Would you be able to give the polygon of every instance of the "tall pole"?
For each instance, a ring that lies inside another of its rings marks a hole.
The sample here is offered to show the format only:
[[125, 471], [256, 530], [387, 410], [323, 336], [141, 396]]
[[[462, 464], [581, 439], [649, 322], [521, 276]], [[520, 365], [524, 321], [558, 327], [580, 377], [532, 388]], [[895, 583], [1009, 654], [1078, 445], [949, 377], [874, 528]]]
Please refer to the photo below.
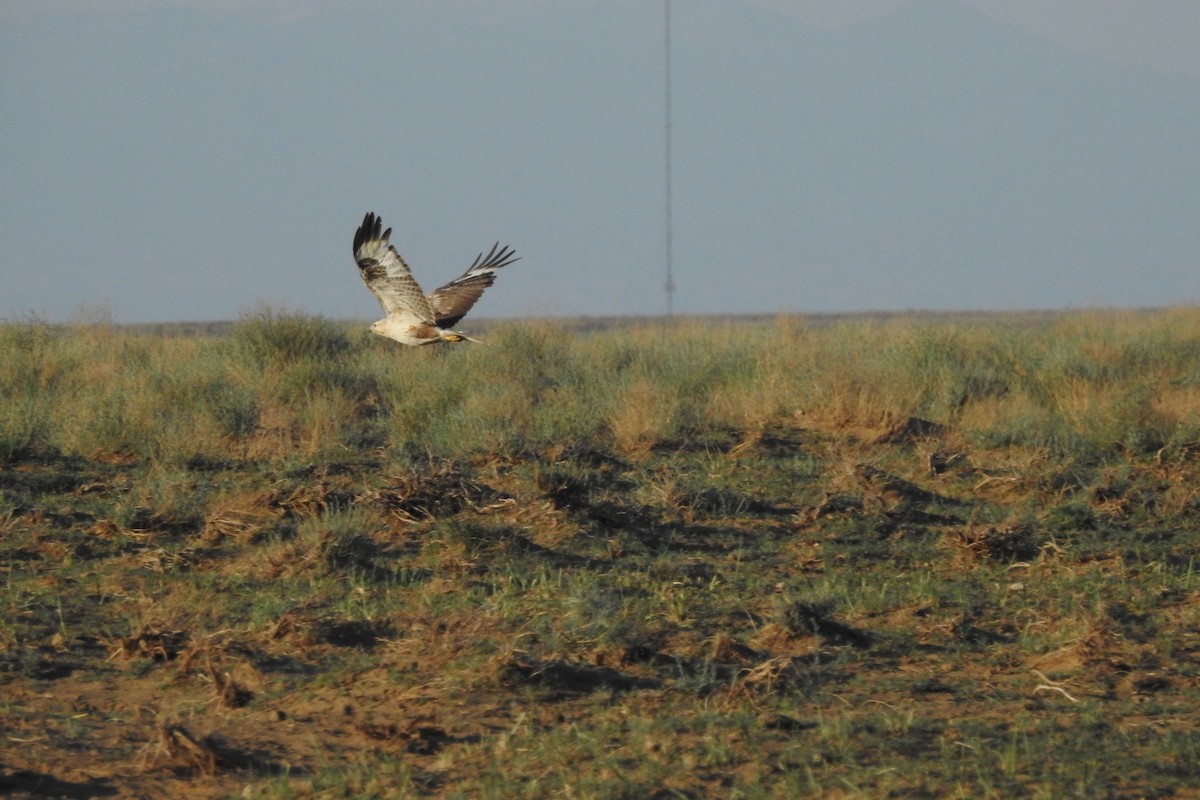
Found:
[[673, 296], [675, 285], [673, 278], [673, 253], [672, 174], [672, 105], [670, 0], [664, 0], [665, 27], [665, 40], [664, 44], [665, 58], [665, 183], [666, 278], [665, 285], [667, 316], [673, 315]]

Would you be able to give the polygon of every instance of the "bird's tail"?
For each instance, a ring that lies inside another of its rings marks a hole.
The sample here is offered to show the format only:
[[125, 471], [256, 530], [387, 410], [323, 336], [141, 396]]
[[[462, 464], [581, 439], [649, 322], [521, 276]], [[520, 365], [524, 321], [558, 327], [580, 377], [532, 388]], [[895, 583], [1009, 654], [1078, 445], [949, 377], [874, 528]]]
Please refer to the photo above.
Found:
[[440, 335], [442, 340], [450, 342], [460, 342], [465, 341], [479, 344], [483, 343], [458, 331], [446, 330], [441, 330]]

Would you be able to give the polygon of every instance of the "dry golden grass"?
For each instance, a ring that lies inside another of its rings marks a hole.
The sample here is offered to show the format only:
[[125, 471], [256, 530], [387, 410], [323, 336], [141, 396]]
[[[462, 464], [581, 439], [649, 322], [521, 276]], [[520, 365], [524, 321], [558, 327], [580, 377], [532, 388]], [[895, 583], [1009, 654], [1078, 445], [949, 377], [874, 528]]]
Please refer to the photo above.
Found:
[[672, 432], [679, 402], [677, 397], [664, 392], [645, 377], [636, 379], [617, 398], [614, 409], [607, 418], [608, 426], [620, 451], [631, 456], [643, 455]]
[[935, 319], [687, 321], [581, 332], [562, 323], [496, 325], [484, 346], [407, 351], [330, 322], [262, 312], [223, 337], [160, 337], [81, 320], [67, 337], [51, 326], [0, 328], [0, 709], [10, 747], [0, 757], [0, 788], [15, 793], [225, 797], [490, 796], [1190, 796], [1200, 687], [1194, 531], [1200, 518], [1200, 313], [1177, 312]]

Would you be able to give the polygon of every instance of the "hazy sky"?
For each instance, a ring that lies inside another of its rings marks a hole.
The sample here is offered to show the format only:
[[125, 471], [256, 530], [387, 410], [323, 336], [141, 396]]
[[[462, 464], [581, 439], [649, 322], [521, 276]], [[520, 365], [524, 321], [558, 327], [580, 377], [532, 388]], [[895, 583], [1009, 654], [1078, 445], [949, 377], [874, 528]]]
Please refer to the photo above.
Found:
[[[0, 0], [0, 318], [86, 319], [110, 314], [118, 322], [232, 319], [263, 304], [338, 318], [375, 319], [380, 311], [353, 268], [349, 241], [364, 211], [378, 212], [427, 291], [455, 276], [497, 239], [523, 256], [480, 301], [476, 316], [657, 314], [665, 308], [663, 4], [649, 0], [467, 0], [407, 2], [279, 0]], [[769, 313], [908, 309], [1013, 309], [1200, 304], [1200, 158], [1200, 4], [1194, 0], [672, 0], [675, 310], [682, 313]]]
[[[1055, 42], [1106, 58], [1140, 64], [1168, 72], [1200, 77], [1200, 4], [1188, 0], [963, 0], [969, 5], [1002, 22], [1014, 25]], [[916, 3], [921, 0], [754, 0], [755, 5], [792, 15], [812, 24], [833, 27], [856, 23]]]

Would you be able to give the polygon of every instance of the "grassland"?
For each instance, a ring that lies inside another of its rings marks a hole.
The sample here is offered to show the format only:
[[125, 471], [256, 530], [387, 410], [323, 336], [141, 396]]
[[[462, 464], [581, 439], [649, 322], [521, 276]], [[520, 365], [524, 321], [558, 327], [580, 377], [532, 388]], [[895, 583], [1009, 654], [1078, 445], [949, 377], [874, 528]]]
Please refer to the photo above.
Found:
[[1195, 565], [1200, 515], [1200, 311], [943, 319], [628, 324], [590, 332], [546, 323], [494, 325], [484, 345], [410, 351], [326, 320], [263, 311], [218, 337], [149, 335], [107, 326], [54, 327], [31, 321], [0, 326], [0, 793], [77, 797], [783, 798], [788, 797], [1200, 797], [1200, 584]]

